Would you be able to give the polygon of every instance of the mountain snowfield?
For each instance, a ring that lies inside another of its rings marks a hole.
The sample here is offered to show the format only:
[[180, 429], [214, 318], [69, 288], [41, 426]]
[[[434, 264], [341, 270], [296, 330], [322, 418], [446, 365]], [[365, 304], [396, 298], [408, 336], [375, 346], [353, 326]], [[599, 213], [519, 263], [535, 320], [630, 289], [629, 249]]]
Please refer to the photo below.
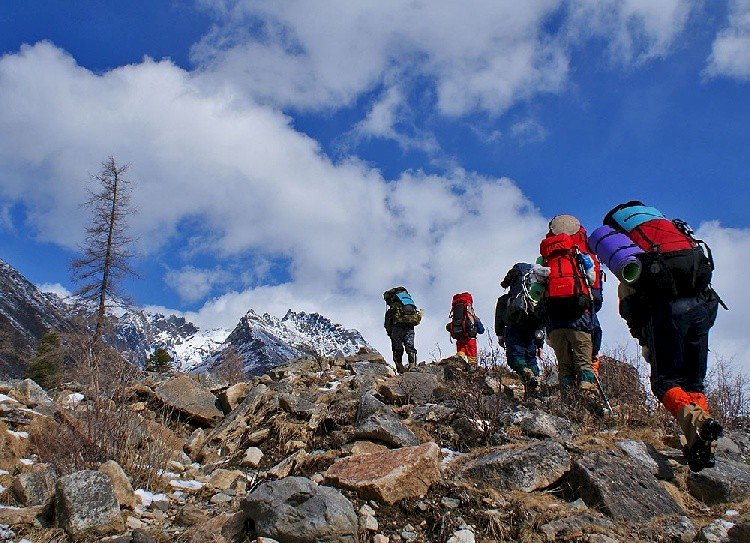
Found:
[[[184, 371], [208, 371], [220, 363], [226, 350], [230, 348], [240, 354], [246, 373], [256, 374], [300, 356], [346, 356], [354, 354], [362, 348], [374, 350], [357, 330], [350, 330], [317, 313], [296, 312], [291, 309], [281, 318], [250, 309], [233, 329], [201, 329], [181, 315], [167, 315], [142, 309], [125, 309], [118, 307], [111, 312], [115, 332], [105, 339], [139, 365], [157, 348], [164, 348], [173, 357], [175, 368]], [[85, 305], [74, 299], [64, 299], [55, 294], [42, 292], [10, 265], [0, 260], [0, 285], [3, 294], [0, 298], [0, 328], [8, 330], [26, 346], [32, 348], [46, 330], [72, 330], [72, 316], [85, 310]], [[12, 374], [21, 371], [18, 362], [14, 365], [5, 364], [4, 372]]]

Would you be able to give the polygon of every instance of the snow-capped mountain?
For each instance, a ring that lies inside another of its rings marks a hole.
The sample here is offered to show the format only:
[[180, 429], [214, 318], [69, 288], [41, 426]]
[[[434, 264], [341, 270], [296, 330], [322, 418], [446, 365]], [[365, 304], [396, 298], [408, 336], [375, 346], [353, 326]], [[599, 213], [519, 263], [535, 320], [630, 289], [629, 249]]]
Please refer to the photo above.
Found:
[[[251, 374], [261, 372], [298, 356], [319, 354], [329, 356], [354, 354], [362, 347], [372, 349], [358, 331], [347, 329], [316, 313], [311, 314], [289, 310], [282, 319], [250, 310], [232, 330], [218, 329], [203, 330], [182, 316], [154, 313], [139, 309], [118, 309], [112, 311], [113, 332], [105, 334], [105, 339], [135, 364], [141, 365], [156, 348], [164, 348], [172, 355], [175, 367], [184, 371], [205, 371], [215, 368], [221, 361], [225, 352], [230, 349], [238, 353], [242, 359], [246, 373]], [[75, 330], [74, 316], [85, 316], [95, 310], [76, 300], [64, 300], [56, 295], [42, 292], [14, 268], [0, 260], [0, 332], [8, 334], [16, 352], [21, 348], [33, 349], [44, 333], [50, 330], [63, 332]], [[17, 356], [4, 356], [0, 351], [0, 375], [18, 376], [23, 370], [23, 361]]]
[[207, 361], [201, 368], [209, 369], [221, 362], [223, 352], [229, 349], [234, 350], [243, 360], [245, 372], [249, 374], [258, 374], [294, 358], [307, 355], [346, 356], [357, 353], [361, 347], [372, 349], [359, 332], [345, 328], [316, 313], [295, 312], [290, 309], [282, 319], [266, 314], [261, 315], [250, 309], [228, 336], [222, 347], [222, 352], [212, 359]]
[[0, 373], [16, 376], [22, 371], [23, 361], [19, 355], [22, 351], [33, 349], [40, 338], [49, 330], [71, 331], [72, 327], [67, 311], [61, 307], [62, 301], [58, 296], [42, 292], [13, 267], [0, 259], [0, 332], [4, 337], [8, 352], [0, 353]]

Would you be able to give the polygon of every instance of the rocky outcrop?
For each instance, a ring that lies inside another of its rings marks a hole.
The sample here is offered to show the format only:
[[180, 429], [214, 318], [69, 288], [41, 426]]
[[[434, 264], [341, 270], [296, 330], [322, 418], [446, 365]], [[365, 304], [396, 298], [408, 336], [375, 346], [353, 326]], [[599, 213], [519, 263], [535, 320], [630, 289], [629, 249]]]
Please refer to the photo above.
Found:
[[377, 500], [390, 504], [397, 503], [403, 499], [424, 496], [431, 485], [440, 480], [440, 449], [433, 441], [422, 445], [353, 456], [337, 461], [324, 474], [326, 482], [339, 487], [355, 490], [364, 498]]
[[393, 413], [388, 406], [369, 393], [363, 395], [357, 415], [357, 422], [354, 433], [354, 439], [368, 439], [380, 441], [389, 445], [397, 447], [414, 446], [419, 444], [419, 440]]
[[595, 507], [615, 520], [637, 523], [647, 521], [657, 516], [666, 515], [685, 514], [682, 509], [648, 469], [640, 465], [619, 456], [614, 451], [590, 453], [575, 461], [568, 480], [569, 486], [591, 507]]
[[224, 414], [216, 407], [217, 399], [211, 392], [197, 384], [193, 379], [186, 375], [182, 375], [158, 385], [155, 390], [156, 396], [164, 405], [177, 411], [199, 424], [207, 426], [213, 426], [223, 418]]
[[750, 497], [750, 467], [746, 464], [719, 458], [714, 468], [708, 468], [696, 473], [690, 473], [687, 480], [687, 488], [694, 497], [708, 504], [715, 504], [731, 502], [738, 502]]
[[101, 536], [124, 531], [124, 524], [121, 516], [118, 502], [109, 477], [97, 471], [83, 470], [61, 478], [57, 484], [56, 494], [55, 515], [57, 523], [75, 540], [83, 539], [96, 535]]
[[481, 484], [486, 484], [501, 490], [519, 490], [525, 492], [529, 492], [550, 486], [559, 480], [570, 469], [571, 463], [570, 455], [563, 446], [553, 440], [547, 440], [516, 448], [501, 449], [479, 457], [468, 463], [463, 469], [464, 475], [470, 477]]
[[289, 477], [276, 481], [264, 483], [249, 494], [243, 504], [243, 509], [254, 522], [257, 536], [268, 537], [287, 543], [357, 543], [358, 533], [358, 517], [351, 503], [339, 492], [332, 488], [318, 485], [309, 479], [301, 477]]

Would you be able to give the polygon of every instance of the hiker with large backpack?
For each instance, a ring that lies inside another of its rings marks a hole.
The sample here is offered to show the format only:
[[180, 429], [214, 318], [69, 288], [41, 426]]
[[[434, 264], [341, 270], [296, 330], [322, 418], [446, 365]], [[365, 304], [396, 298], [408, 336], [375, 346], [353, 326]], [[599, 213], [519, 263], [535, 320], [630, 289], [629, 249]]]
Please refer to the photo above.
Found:
[[586, 233], [579, 220], [571, 215], [559, 215], [550, 220], [548, 233], [540, 244], [542, 264], [550, 269], [545, 291], [541, 304], [541, 309], [548, 336], [548, 341], [556, 354], [561, 391], [565, 397], [575, 385], [591, 400], [599, 404], [597, 379], [592, 367], [594, 356], [594, 333], [598, 324], [596, 314], [600, 309], [603, 301], [602, 290], [602, 276], [599, 262], [589, 250]]
[[705, 243], [695, 238], [691, 229], [684, 221], [667, 219], [657, 210], [638, 201], [631, 201], [614, 207], [604, 218], [604, 225], [592, 234], [590, 244], [620, 281], [618, 292], [620, 300], [619, 312], [626, 321], [633, 337], [641, 344], [644, 357], [651, 366], [651, 388], [656, 397], [677, 420], [685, 436], [685, 452], [691, 471], [698, 471], [714, 465], [713, 445], [722, 433], [722, 426], [710, 415], [704, 388], [707, 365], [709, 329], [713, 326], [721, 300], [710, 285], [714, 266], [710, 250]]
[[417, 351], [414, 344], [414, 329], [421, 321], [424, 310], [418, 309], [406, 288], [400, 286], [384, 291], [384, 299], [388, 307], [385, 314], [384, 327], [391, 340], [394, 363], [398, 372], [402, 373], [407, 370], [403, 364], [403, 356], [405, 350], [407, 354], [409, 368], [417, 365]]
[[519, 375], [528, 393], [538, 389], [540, 371], [537, 361], [543, 347], [545, 335], [542, 322], [538, 312], [538, 304], [543, 288], [540, 284], [540, 280], [545, 280], [550, 270], [526, 263], [516, 263], [506, 274], [500, 284], [501, 288], [510, 290], [498, 298], [495, 315], [495, 331], [500, 345], [505, 349], [507, 364]]
[[470, 363], [476, 363], [477, 357], [477, 343], [476, 338], [478, 334], [482, 334], [485, 330], [481, 321], [474, 311], [473, 306], [473, 299], [471, 293], [465, 292], [463, 293], [455, 294], [452, 299], [451, 311], [449, 315], [450, 321], [446, 326], [446, 330], [450, 333], [452, 339], [456, 340], [457, 355]]

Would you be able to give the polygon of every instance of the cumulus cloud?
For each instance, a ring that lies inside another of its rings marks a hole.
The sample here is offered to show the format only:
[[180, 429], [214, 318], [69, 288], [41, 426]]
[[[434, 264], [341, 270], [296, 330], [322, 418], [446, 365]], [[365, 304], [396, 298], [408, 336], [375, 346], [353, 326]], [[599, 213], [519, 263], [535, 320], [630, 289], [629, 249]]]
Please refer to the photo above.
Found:
[[750, 79], [750, 0], [731, 0], [730, 5], [729, 25], [719, 32], [712, 46], [712, 50], [705, 73], [709, 76], [723, 76], [741, 79]]
[[54, 294], [58, 296], [63, 299], [66, 299], [72, 296], [72, 293], [65, 287], [59, 283], [44, 283], [36, 286], [42, 292]]
[[171, 287], [176, 290], [183, 301], [191, 303], [204, 299], [215, 287], [225, 285], [232, 281], [232, 275], [225, 270], [219, 269], [199, 269], [193, 266], [187, 266], [179, 270], [168, 270], [164, 278], [166, 283]]

